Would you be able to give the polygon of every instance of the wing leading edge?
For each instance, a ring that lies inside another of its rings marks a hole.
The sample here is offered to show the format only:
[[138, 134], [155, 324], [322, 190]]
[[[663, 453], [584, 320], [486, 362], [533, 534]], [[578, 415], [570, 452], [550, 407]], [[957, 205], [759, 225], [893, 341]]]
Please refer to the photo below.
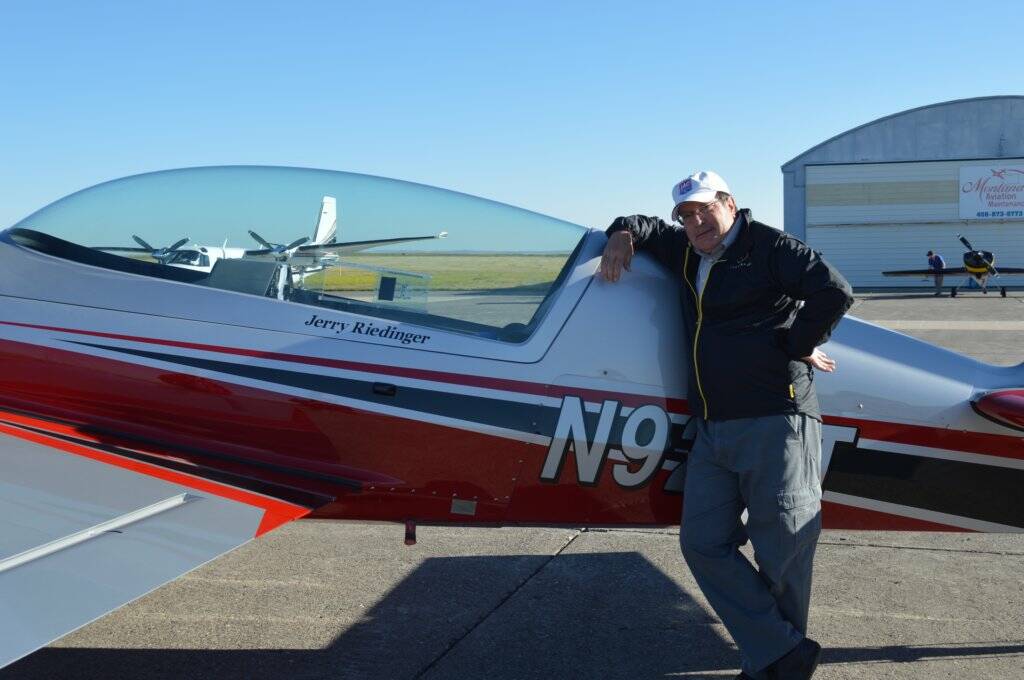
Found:
[[0, 411], [0, 467], [4, 470], [0, 491], [0, 668], [166, 583], [280, 525], [309, 513], [313, 509], [129, 458], [37, 428], [32, 420]]

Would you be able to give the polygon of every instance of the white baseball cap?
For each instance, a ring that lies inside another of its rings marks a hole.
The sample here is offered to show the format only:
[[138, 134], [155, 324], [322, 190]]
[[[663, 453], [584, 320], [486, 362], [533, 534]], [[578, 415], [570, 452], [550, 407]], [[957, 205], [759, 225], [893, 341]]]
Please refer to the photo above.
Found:
[[672, 218], [675, 219], [680, 205], [686, 202], [697, 202], [706, 203], [714, 201], [718, 192], [731, 193], [728, 186], [722, 177], [713, 171], [698, 171], [675, 185], [672, 190], [672, 195], [675, 206], [672, 212]]

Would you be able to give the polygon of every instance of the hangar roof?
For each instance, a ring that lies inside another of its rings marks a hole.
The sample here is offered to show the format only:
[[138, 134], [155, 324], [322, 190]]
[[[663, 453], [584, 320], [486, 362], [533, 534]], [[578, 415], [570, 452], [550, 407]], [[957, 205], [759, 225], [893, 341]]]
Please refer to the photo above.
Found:
[[991, 96], [956, 100], [919, 107], [883, 117], [835, 136], [813, 147], [782, 165], [782, 172], [791, 172], [804, 165], [842, 163], [947, 160], [1024, 156], [1024, 96]]

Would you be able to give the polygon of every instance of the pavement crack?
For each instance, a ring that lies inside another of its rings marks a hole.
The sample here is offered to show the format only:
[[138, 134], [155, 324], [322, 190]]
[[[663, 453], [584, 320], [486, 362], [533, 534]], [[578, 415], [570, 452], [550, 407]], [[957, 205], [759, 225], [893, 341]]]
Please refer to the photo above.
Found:
[[845, 547], [861, 547], [924, 551], [930, 552], [959, 553], [986, 555], [1011, 556], [1024, 556], [1024, 552], [989, 550], [977, 550], [957, 548], [941, 548], [917, 546], [884, 544], [866, 543], [854, 543], [843, 541], [833, 541], [819, 540], [817, 544]]
[[413, 678], [417, 679], [422, 678], [434, 668], [456, 647], [519, 592], [577, 539], [584, 532], [583, 528], [574, 532], [561, 546], [535, 569], [520, 583], [497, 602], [490, 610], [486, 612], [459, 637], [450, 641], [443, 651], [439, 654], [417, 673]]
[[607, 533], [630, 534], [634, 534], [651, 536], [656, 535], [666, 535], [671, 536], [675, 534], [676, 530], [659, 530], [656, 526], [646, 530], [642, 529], [622, 528], [586, 528], [582, 530], [589, 533]]

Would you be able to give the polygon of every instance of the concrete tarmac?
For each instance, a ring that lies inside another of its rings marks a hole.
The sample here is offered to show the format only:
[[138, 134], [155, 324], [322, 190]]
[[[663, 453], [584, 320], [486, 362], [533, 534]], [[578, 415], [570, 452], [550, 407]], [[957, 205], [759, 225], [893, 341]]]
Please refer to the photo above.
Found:
[[[404, 547], [402, 526], [309, 521], [290, 524], [209, 564], [1, 671], [0, 678], [423, 678], [428, 680], [478, 678], [732, 678], [737, 672], [736, 648], [681, 561], [676, 530], [495, 529], [420, 527], [417, 546]], [[1001, 535], [825, 531], [819, 545], [809, 633], [826, 647], [816, 678], [1024, 678], [1024, 535]], [[924, 292], [859, 295], [852, 314], [993, 363], [1010, 366], [1024, 361], [1024, 294], [935, 298]]]

